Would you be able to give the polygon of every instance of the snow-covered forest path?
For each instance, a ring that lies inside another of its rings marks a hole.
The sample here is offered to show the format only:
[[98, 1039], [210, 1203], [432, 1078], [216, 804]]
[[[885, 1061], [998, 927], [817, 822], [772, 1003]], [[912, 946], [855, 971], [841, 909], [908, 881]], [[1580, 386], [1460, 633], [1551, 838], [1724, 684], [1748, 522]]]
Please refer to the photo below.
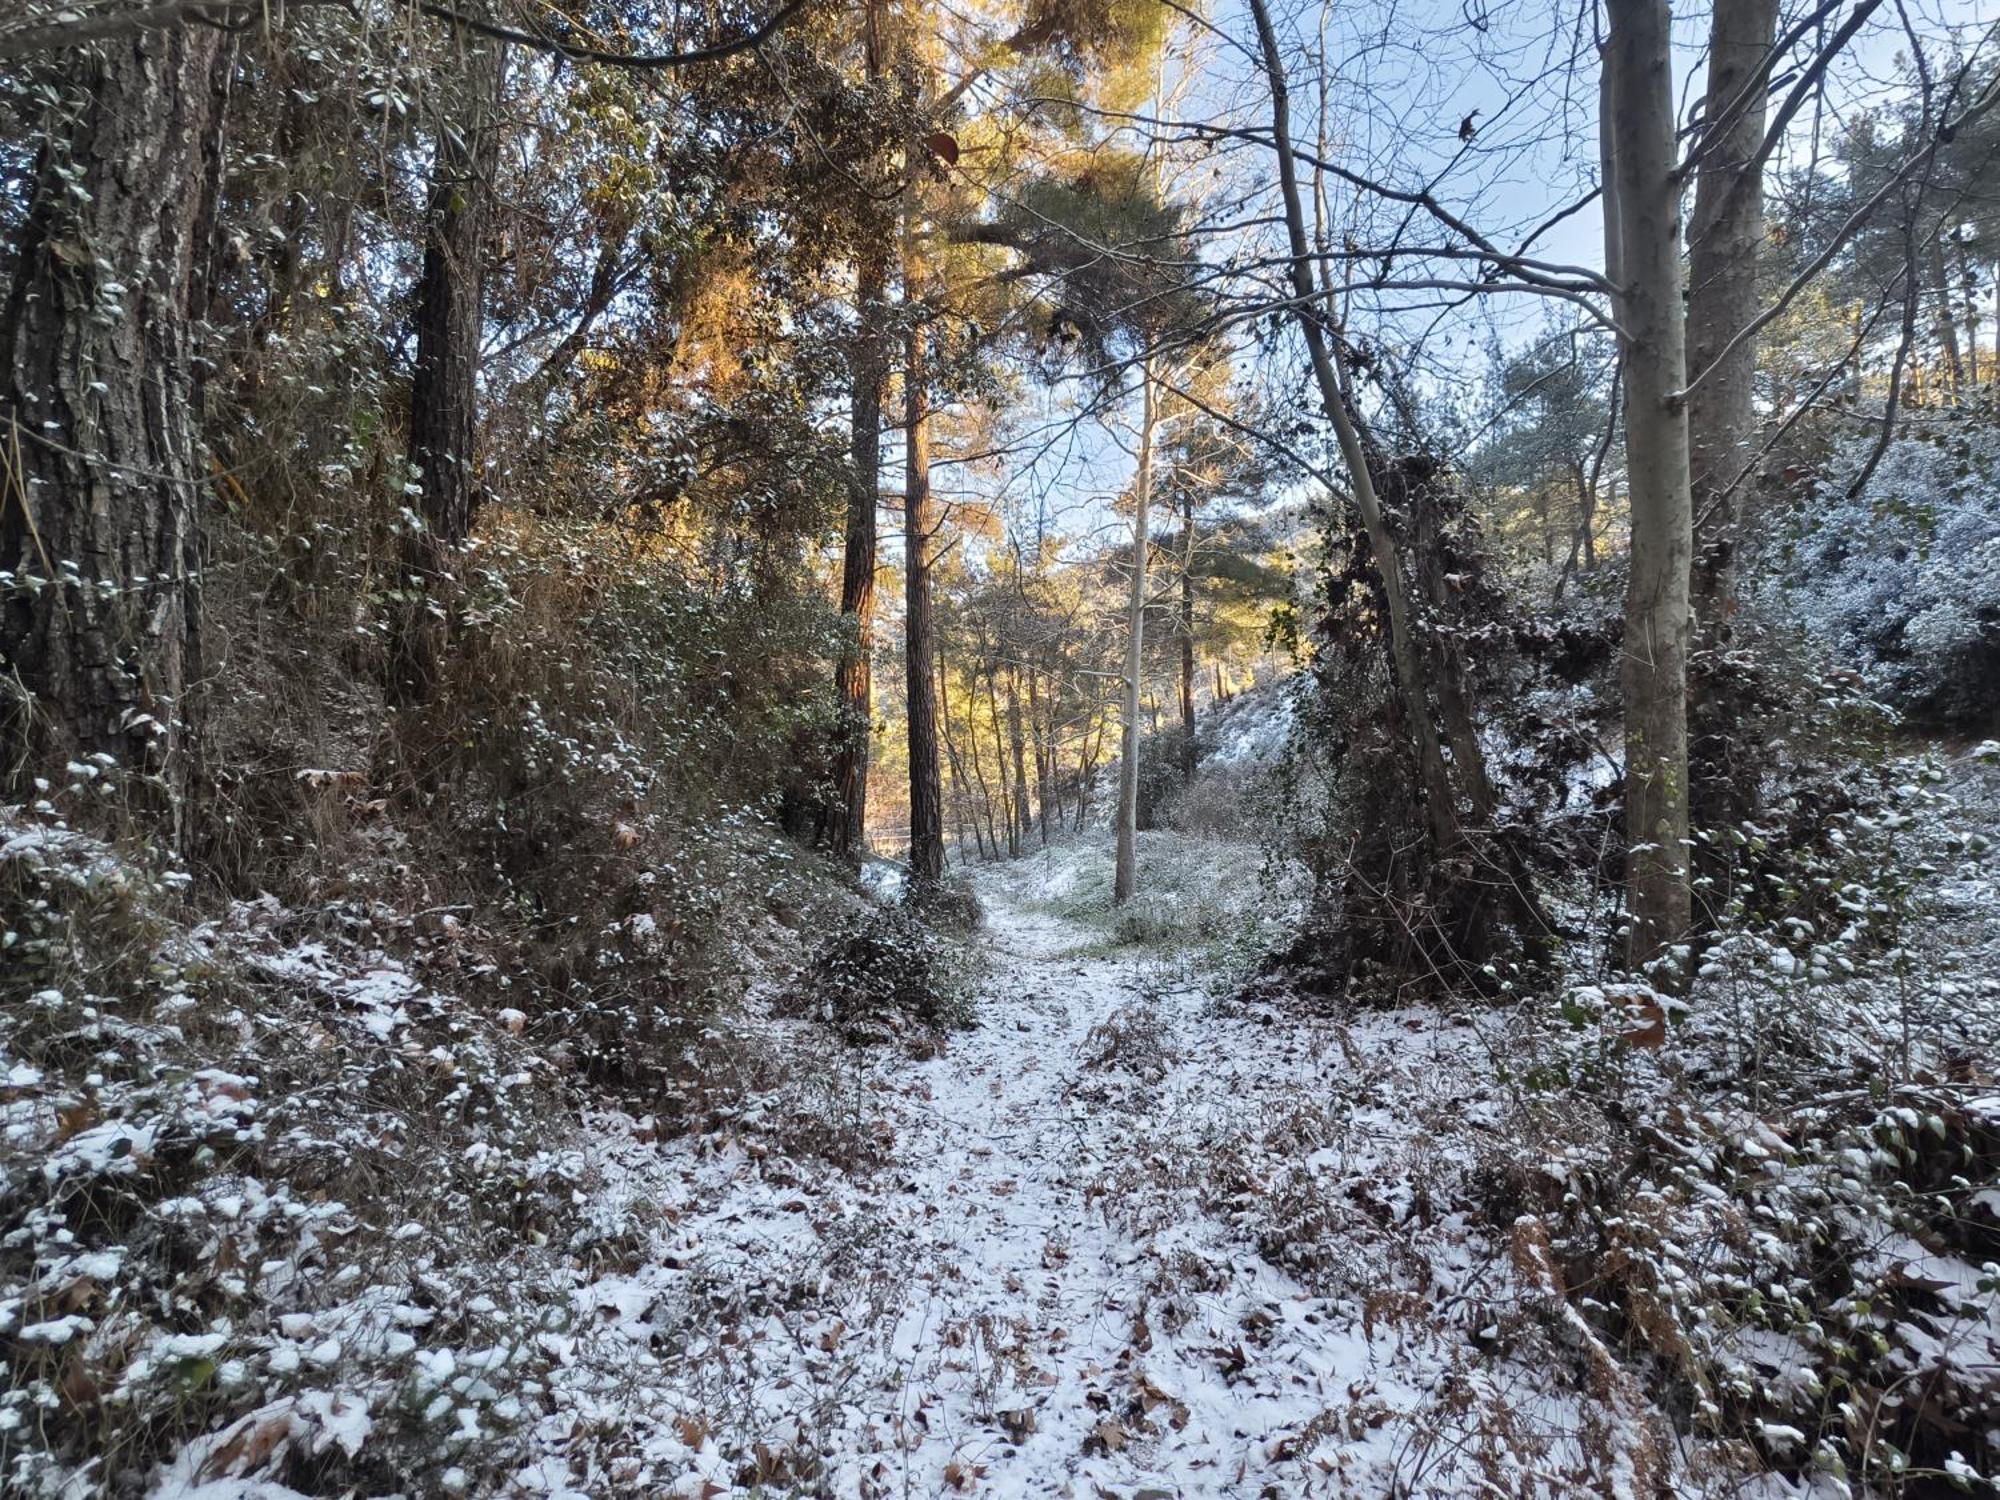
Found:
[[[1049, 894], [1104, 851], [1077, 850], [982, 873], [978, 1024], [926, 1061], [883, 1047], [822, 1064], [857, 1069], [830, 1108], [886, 1151], [868, 1168], [808, 1172], [734, 1145], [688, 1168], [674, 1212], [686, 1259], [598, 1282], [585, 1296], [634, 1338], [659, 1325], [670, 1285], [689, 1299], [666, 1341], [688, 1341], [669, 1448], [691, 1437], [698, 1471], [715, 1484], [742, 1484], [741, 1453], [757, 1451], [780, 1493], [1069, 1495], [1154, 1500], [1172, 1497], [1376, 1492], [1389, 1478], [1472, 1461], [1466, 1446], [1527, 1439], [1530, 1426], [1572, 1424], [1497, 1364], [1467, 1380], [1468, 1333], [1488, 1322], [1486, 1306], [1457, 1285], [1493, 1272], [1504, 1249], [1472, 1244], [1456, 1216], [1430, 1216], [1418, 1121], [1465, 1035], [1431, 1017], [1389, 1015], [1347, 1028], [1232, 1000], [1201, 949], [1117, 942], [1112, 923], [1069, 916]], [[1480, 1396], [1502, 1390], [1521, 1431], [1473, 1436]], [[774, 1098], [745, 1125], [775, 1137], [785, 1104]], [[1356, 1042], [1381, 1049], [1357, 1079]]]
[[1277, 1313], [1293, 1292], [1252, 1257], [1238, 1266], [1202, 1260], [1204, 1326], [1188, 1330], [1214, 1344], [1191, 1357], [1155, 1322], [1177, 1323], [1187, 1308], [1159, 1306], [1162, 1268], [1179, 1247], [1194, 1256], [1216, 1226], [1185, 1222], [1150, 1234], [1120, 1216], [1121, 1175], [1143, 1164], [1147, 1132], [1196, 1009], [1207, 1002], [1196, 973], [1148, 956], [1106, 952], [1098, 935], [1074, 922], [1024, 909], [998, 880], [982, 887], [988, 910], [979, 1027], [902, 1083], [900, 1160], [931, 1277], [904, 1310], [894, 1352], [911, 1374], [899, 1418], [947, 1444], [959, 1464], [1053, 1478], [1085, 1463], [1100, 1484], [1122, 1480], [1144, 1495], [1149, 1475], [1166, 1496], [1209, 1469], [1214, 1482], [1236, 1472], [1227, 1455], [1259, 1437], [1271, 1421], [1220, 1395], [1240, 1320], [1264, 1306]]
[[1205, 1213], [1147, 1215], [1138, 1200], [1166, 1184], [1139, 1176], [1199, 1168], [1197, 1155], [1161, 1154], [1156, 1130], [1170, 1103], [1185, 1126], [1190, 1108], [1224, 1126], [1247, 1101], [1227, 1057], [1187, 1058], [1196, 1033], [1209, 1033], [1205, 1053], [1224, 1054], [1234, 1026], [1219, 1024], [1201, 968], [1141, 949], [1111, 947], [1099, 930], [1032, 906], [1038, 876], [1032, 866], [980, 882], [986, 913], [977, 1029], [955, 1036], [944, 1056], [905, 1071], [892, 1085], [902, 1230], [909, 1235], [913, 1276], [887, 1351], [902, 1378], [888, 1413], [912, 1452], [914, 1490], [996, 1487], [1000, 1492], [1111, 1494], [1134, 1497], [1236, 1492], [1326, 1401], [1356, 1351], [1307, 1322], [1312, 1301]]

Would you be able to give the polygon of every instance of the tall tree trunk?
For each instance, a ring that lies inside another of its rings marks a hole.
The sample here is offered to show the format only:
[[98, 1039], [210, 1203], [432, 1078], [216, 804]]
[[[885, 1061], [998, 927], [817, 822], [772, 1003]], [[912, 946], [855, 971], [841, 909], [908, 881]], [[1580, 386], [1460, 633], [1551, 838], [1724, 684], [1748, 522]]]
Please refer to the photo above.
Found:
[[977, 792], [977, 802], [971, 800], [971, 786], [968, 787], [969, 817], [979, 858], [983, 861], [998, 857], [997, 842], [989, 855], [988, 840], [994, 837], [992, 817], [992, 796], [979, 756], [977, 726], [969, 717], [967, 737]]
[[1580, 557], [1593, 550], [1592, 535], [1595, 523], [1595, 491], [1585, 466], [1580, 460], [1571, 460], [1570, 476], [1578, 504], [1578, 521], [1572, 533], [1569, 549], [1554, 590], [1554, 597], [1559, 603], [1563, 597], [1568, 580], [1577, 570]]
[[1963, 377], [1954, 301], [1951, 293], [1944, 252], [1944, 230], [1940, 227], [1932, 236], [1927, 257], [1929, 278], [1935, 307], [1934, 320], [1942, 356], [1946, 386], [1951, 402], [1955, 405], [1962, 391]]
[[842, 719], [834, 772], [841, 803], [841, 820], [835, 827], [835, 849], [841, 853], [865, 847], [866, 801], [872, 717], [872, 648], [880, 475], [880, 426], [889, 352], [885, 326], [888, 256], [885, 244], [865, 247], [856, 279], [857, 325], [851, 356], [850, 480], [845, 533], [841, 612], [853, 623], [837, 668], [836, 689]]
[[206, 313], [209, 245], [221, 167], [220, 127], [234, 49], [216, 29], [185, 26], [142, 31], [75, 53], [70, 82], [89, 105], [66, 134], [44, 140], [36, 187], [0, 332], [0, 565], [16, 579], [0, 596], [0, 793], [22, 796], [41, 772], [61, 782], [66, 763], [108, 756], [127, 775], [126, 804], [162, 818], [168, 842], [185, 845], [200, 742], [199, 397], [193, 324]]
[[1964, 295], [1966, 342], [1965, 354], [1967, 387], [1975, 396], [1981, 380], [1980, 339], [1980, 323], [1977, 304], [1976, 285], [1965, 243], [1961, 238], [1957, 245], [1958, 278]]
[[1002, 716], [997, 693], [997, 672], [990, 667], [986, 675], [988, 708], [992, 731], [1002, 828], [1006, 831], [1009, 857], [1018, 857], [1020, 850], [1019, 832], [1016, 809], [1009, 777], [1007, 749], [1002, 737]]
[[469, 537], [480, 494], [476, 447], [479, 358], [484, 306], [484, 256], [499, 149], [499, 113], [506, 66], [505, 47], [468, 34], [461, 39], [466, 59], [466, 100], [461, 120], [438, 128], [426, 214], [424, 254], [415, 317], [417, 338], [410, 399], [409, 461], [417, 473], [421, 529], [411, 531], [404, 563], [414, 585], [397, 635], [392, 687], [405, 701], [421, 701], [433, 691], [445, 646], [441, 607], [435, 597], [452, 577], [454, 556]]
[[[975, 831], [984, 818], [986, 835], [993, 843], [993, 858], [998, 859], [999, 847], [998, 838], [993, 819], [994, 795], [984, 770], [980, 749], [980, 740], [976, 717], [976, 675], [968, 680], [968, 698], [966, 714], [968, 748], [980, 798], [973, 814]], [[984, 843], [981, 848], [982, 859], [986, 857]]]
[[[850, 350], [850, 478], [844, 542], [841, 611], [851, 622], [851, 634], [836, 668], [836, 692], [841, 718], [833, 772], [843, 820], [835, 826], [834, 845], [838, 853], [865, 848], [867, 785], [872, 729], [872, 655], [883, 390], [889, 373], [890, 352], [886, 295], [891, 247], [887, 235], [864, 239], [859, 252], [856, 277], [856, 330]], [[884, 71], [877, 0], [865, 0], [862, 35], [864, 75], [872, 87]]]
[[1010, 668], [1007, 707], [1011, 750], [1015, 781], [1014, 797], [1018, 832], [1015, 848], [1017, 856], [1025, 844], [1031, 821], [1031, 816], [1026, 767], [1026, 749], [1019, 694], [1019, 673]]
[[1692, 513], [1679, 233], [1679, 200], [1671, 77], [1670, 24], [1666, 0], [1608, 0], [1610, 30], [1604, 62], [1617, 142], [1604, 177], [1614, 187], [1621, 275], [1618, 309], [1624, 333], [1626, 442], [1631, 534], [1630, 578], [1624, 634], [1625, 810], [1628, 844], [1629, 962], [1637, 969], [1671, 954], [1689, 928], [1687, 701]]
[[1158, 419], [1157, 393], [1150, 356], [1141, 362], [1142, 403], [1137, 468], [1134, 487], [1135, 505], [1121, 743], [1120, 791], [1117, 817], [1114, 904], [1125, 904], [1136, 892], [1136, 837], [1138, 818], [1140, 721], [1143, 671], [1143, 630], [1147, 577], [1149, 512], [1151, 507], [1153, 448]]
[[1031, 670], [1027, 676], [1029, 707], [1029, 721], [1037, 779], [1037, 810], [1041, 845], [1045, 848], [1049, 841], [1051, 805], [1055, 795], [1053, 781], [1054, 753], [1054, 727], [1044, 716], [1044, 707], [1039, 693], [1036, 673]]
[[1094, 785], [1102, 734], [1101, 728], [1093, 739], [1088, 739], [1079, 756], [1077, 808], [1074, 828], [1079, 833], [1083, 832], [1086, 826]]
[[1193, 491], [1190, 485], [1184, 498], [1182, 519], [1184, 546], [1181, 562], [1180, 617], [1180, 674], [1179, 691], [1183, 736], [1181, 748], [1181, 770], [1183, 785], [1192, 784], [1197, 768], [1194, 691], [1195, 671], [1195, 651], [1194, 630], [1195, 606], [1193, 570], [1195, 551], [1194, 507]]
[[[969, 788], [953, 735], [949, 691], [949, 683], [943, 643], [939, 641], [937, 651], [938, 719], [941, 739], [950, 773], [953, 794], [951, 802], [958, 838], [961, 866], [967, 861], [963, 849], [968, 819], [967, 808]], [[984, 858], [984, 845], [979, 840], [977, 819], [973, 817], [971, 824], [979, 854]]]
[[[1437, 692], [1437, 708], [1458, 777], [1458, 785], [1475, 819], [1490, 824], [1497, 803], [1478, 738], [1467, 662], [1455, 634], [1438, 629], [1429, 633], [1426, 642], [1431, 677]], [[1406, 470], [1402, 486], [1410, 533], [1414, 585], [1434, 618], [1443, 619], [1450, 590], [1444, 568], [1444, 539], [1440, 532], [1440, 497], [1431, 486], [1441, 482]]]
[[[1705, 889], [1720, 894], [1732, 860], [1725, 832], [1753, 815], [1757, 777], [1744, 752], [1744, 719], [1725, 664], [1736, 603], [1735, 567], [1742, 510], [1756, 435], [1754, 406], [1755, 340], [1731, 341], [1759, 312], [1757, 269], [1763, 233], [1763, 166], [1756, 158], [1766, 129], [1765, 90], [1756, 87], [1722, 133], [1704, 143], [1689, 231], [1690, 287], [1686, 305], [1687, 373], [1697, 381], [1686, 401], [1692, 511], [1699, 523], [1691, 580], [1694, 637], [1690, 705], [1690, 820], [1711, 836], [1695, 857]], [[1714, 6], [1704, 115], [1719, 120], [1765, 63], [1775, 37], [1777, 0], [1738, 0]]]
[[[907, 334], [904, 391], [906, 466], [904, 518], [907, 731], [910, 783], [910, 858], [913, 884], [920, 890], [936, 887], [943, 879], [942, 815], [935, 690], [930, 668], [932, 653], [931, 539], [936, 523], [930, 491], [930, 420], [925, 330], [919, 317], [912, 316]], [[906, 217], [905, 297], [914, 303], [919, 277], [913, 227]]]
[[1400, 554], [1375, 490], [1359, 430], [1347, 406], [1334, 347], [1323, 325], [1322, 293], [1312, 272], [1312, 254], [1291, 140], [1288, 90], [1280, 51], [1267, 0], [1249, 0], [1271, 94], [1273, 136], [1290, 247], [1289, 273], [1294, 293], [1292, 311], [1308, 351], [1324, 413], [1334, 429], [1383, 590], [1388, 618], [1392, 664], [1405, 719], [1414, 744], [1427, 826], [1440, 851], [1455, 844], [1459, 827], [1455, 796], [1432, 715], [1431, 699]]

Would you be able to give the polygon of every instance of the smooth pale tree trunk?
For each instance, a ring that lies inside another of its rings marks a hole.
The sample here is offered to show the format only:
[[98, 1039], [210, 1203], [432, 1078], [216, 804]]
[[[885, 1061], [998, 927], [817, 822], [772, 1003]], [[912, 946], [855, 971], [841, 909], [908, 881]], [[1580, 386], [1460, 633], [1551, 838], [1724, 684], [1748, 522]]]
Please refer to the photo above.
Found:
[[886, 245], [865, 248], [856, 279], [857, 326], [851, 352], [850, 477], [844, 544], [841, 609], [852, 630], [836, 669], [836, 690], [842, 720], [833, 776], [841, 803], [833, 841], [837, 852], [865, 849], [866, 802], [872, 718], [872, 651], [880, 473], [880, 429], [889, 350], [885, 326], [888, 259]]
[[[1755, 772], [1744, 760], [1739, 708], [1718, 669], [1729, 642], [1736, 603], [1735, 568], [1744, 495], [1757, 434], [1753, 397], [1757, 343], [1750, 338], [1731, 343], [1760, 310], [1757, 276], [1763, 225], [1763, 164], [1757, 159], [1766, 127], [1765, 90], [1756, 87], [1719, 136], [1706, 142], [1698, 171], [1688, 244], [1690, 273], [1686, 332], [1688, 376], [1695, 381], [1687, 401], [1692, 511], [1698, 521], [1691, 585], [1696, 667], [1690, 701], [1690, 819], [1712, 835], [1696, 857], [1706, 888], [1718, 900], [1732, 860], [1724, 833], [1754, 813]], [[1775, 38], [1777, 0], [1732, 0], [1713, 9], [1704, 119], [1719, 119], [1764, 64]]]
[[159, 818], [168, 843], [185, 844], [200, 741], [199, 506], [201, 471], [194, 323], [205, 314], [213, 211], [221, 175], [221, 123], [234, 49], [215, 28], [188, 26], [138, 32], [74, 54], [69, 81], [88, 105], [65, 132], [46, 139], [0, 338], [0, 567], [33, 584], [0, 594], [0, 795], [28, 794], [37, 773], [63, 782], [67, 763], [106, 756], [122, 769], [125, 805]]
[[[904, 382], [906, 481], [904, 516], [906, 673], [910, 788], [910, 857], [913, 881], [919, 889], [938, 886], [943, 876], [942, 814], [935, 689], [931, 671], [933, 625], [930, 547], [936, 521], [930, 490], [930, 420], [925, 330], [913, 319], [907, 338]], [[906, 263], [906, 288], [913, 284], [914, 255]]]
[[420, 528], [409, 535], [404, 565], [412, 583], [394, 649], [391, 684], [398, 698], [420, 702], [433, 691], [445, 648], [444, 624], [433, 596], [452, 574], [454, 556], [469, 537], [480, 494], [476, 452], [479, 355], [483, 327], [484, 258], [499, 145], [499, 112], [506, 67], [505, 47], [466, 36], [467, 104], [455, 127], [439, 127], [426, 211], [424, 254], [415, 314], [416, 344], [410, 399], [409, 462], [417, 474]]
[[1623, 660], [1626, 769], [1628, 961], [1637, 970], [1671, 955], [1687, 936], [1690, 918], [1687, 712], [1692, 514], [1679, 225], [1680, 186], [1677, 175], [1669, 15], [1666, 0], [1607, 0], [1610, 28], [1604, 59], [1616, 146], [1606, 174], [1616, 201], [1621, 290], [1616, 306], [1622, 329], [1631, 549]]
[[1194, 630], [1195, 608], [1193, 571], [1195, 552], [1194, 510], [1193, 491], [1190, 486], [1184, 500], [1182, 520], [1185, 552], [1181, 560], [1180, 621], [1180, 677], [1179, 690], [1183, 737], [1181, 752], [1181, 771], [1183, 784], [1192, 784], [1196, 771], [1194, 682], [1195, 678], [1195, 653]]
[[1143, 628], [1146, 591], [1154, 441], [1158, 422], [1157, 392], [1150, 358], [1141, 363], [1142, 403], [1134, 494], [1133, 553], [1127, 621], [1127, 642], [1122, 720], [1120, 786], [1117, 817], [1114, 904], [1124, 904], [1137, 893], [1136, 840], [1138, 807], [1140, 722], [1143, 669]]
[[1312, 252], [1291, 140], [1288, 90], [1280, 51], [1267, 0], [1249, 0], [1271, 95], [1273, 133], [1290, 250], [1289, 273], [1294, 293], [1293, 314], [1308, 350], [1323, 410], [1334, 429], [1381, 582], [1388, 615], [1392, 663], [1403, 710], [1415, 746], [1427, 825], [1440, 851], [1456, 843], [1459, 827], [1455, 796], [1430, 708], [1431, 699], [1401, 558], [1379, 502], [1359, 430], [1346, 405], [1336, 355], [1320, 321], [1323, 296], [1312, 272]]

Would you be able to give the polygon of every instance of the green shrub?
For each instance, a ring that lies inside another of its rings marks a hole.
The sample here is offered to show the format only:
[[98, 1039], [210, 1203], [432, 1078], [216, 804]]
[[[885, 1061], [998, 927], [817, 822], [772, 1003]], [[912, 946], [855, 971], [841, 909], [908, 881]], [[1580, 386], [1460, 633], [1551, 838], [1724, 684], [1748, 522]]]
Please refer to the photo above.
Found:
[[910, 1025], [932, 1032], [973, 1024], [967, 988], [957, 951], [909, 908], [878, 908], [825, 944], [809, 962], [803, 979], [802, 1010], [834, 1025], [852, 1042], [879, 1040]]

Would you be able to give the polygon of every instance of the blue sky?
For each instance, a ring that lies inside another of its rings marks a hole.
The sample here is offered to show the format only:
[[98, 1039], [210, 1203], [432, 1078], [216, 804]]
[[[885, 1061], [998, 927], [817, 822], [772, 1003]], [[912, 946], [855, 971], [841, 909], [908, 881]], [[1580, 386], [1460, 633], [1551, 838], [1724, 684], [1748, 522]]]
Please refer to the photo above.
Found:
[[[1597, 80], [1592, 5], [1520, 0], [1350, 0], [1298, 5], [1279, 0], [1279, 24], [1290, 54], [1294, 142], [1396, 188], [1427, 188], [1455, 214], [1507, 248], [1591, 191], [1597, 179]], [[1109, 504], [1129, 481], [1131, 412], [1121, 409], [1110, 424], [1073, 420], [1080, 392], [1060, 387], [1031, 391], [1014, 425], [1031, 457], [1003, 468], [942, 466], [935, 476], [939, 497], [1006, 495], [1018, 527], [1040, 522], [1074, 538], [1113, 542], [1128, 524]], [[1991, 54], [2000, 0], [1890, 0], [1829, 73], [1824, 102], [1801, 111], [1784, 155], [1794, 165], [1825, 149], [1854, 113], [1895, 98], [1909, 46], [1903, 16], [1942, 58], [1953, 46]], [[1517, 343], [1574, 314], [1568, 305], [1528, 296], [1486, 297], [1452, 310], [1441, 293], [1383, 293], [1355, 306], [1355, 327], [1387, 341], [1424, 344], [1427, 382], [1477, 384], [1489, 342]], [[1165, 84], [1166, 98], [1142, 110], [1189, 126], [1266, 127], [1269, 104], [1243, 0], [1220, 0], [1205, 22], [1185, 23]], [[1191, 129], [1160, 131], [1133, 121], [1122, 144], [1166, 137], [1170, 183], [1206, 201], [1223, 229], [1206, 241], [1208, 258], [1270, 256], [1277, 249], [1270, 152], [1252, 141], [1197, 141]], [[1398, 206], [1335, 186], [1325, 199], [1334, 241], [1417, 242], [1434, 232]], [[1598, 269], [1603, 261], [1600, 210], [1591, 203], [1535, 240], [1541, 259]], [[1709, 6], [1677, 6], [1676, 85], [1685, 121], [1702, 88]], [[1280, 384], [1305, 378], [1280, 338], [1263, 353], [1243, 357], [1245, 376]], [[1810, 8], [1801, 0], [1784, 0], [1780, 28]], [[1469, 142], [1459, 136], [1468, 115], [1476, 128]]]

